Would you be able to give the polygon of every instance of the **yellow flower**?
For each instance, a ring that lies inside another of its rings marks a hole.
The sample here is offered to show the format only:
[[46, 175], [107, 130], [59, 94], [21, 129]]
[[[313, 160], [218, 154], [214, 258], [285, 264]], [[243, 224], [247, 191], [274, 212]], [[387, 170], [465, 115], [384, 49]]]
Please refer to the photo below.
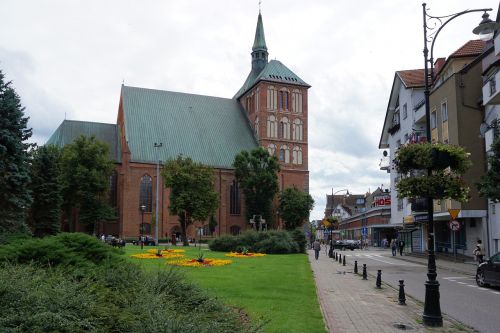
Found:
[[217, 266], [221, 266], [226, 265], [232, 263], [232, 260], [214, 259], [207, 258], [202, 261], [204, 262], [200, 262], [196, 259], [188, 259], [178, 260], [168, 261], [167, 264], [179, 266], [190, 267], [196, 267]]
[[[186, 251], [182, 249], [168, 249], [166, 250], [161, 250], [161, 254], [170, 253], [182, 253]], [[146, 252], [156, 254], [158, 250], [156, 249], [150, 249]]]
[[261, 257], [267, 255], [263, 253], [255, 253], [247, 252], [246, 254], [244, 253], [231, 252], [226, 254], [225, 255], [225, 256], [230, 257], [244, 258], [255, 257]]
[[185, 256], [183, 254], [175, 253], [163, 253], [159, 256], [155, 253], [157, 252], [151, 253], [151, 251], [148, 251], [148, 253], [143, 253], [131, 255], [131, 257], [141, 259], [161, 259], [159, 258], [167, 259], [180, 258]]

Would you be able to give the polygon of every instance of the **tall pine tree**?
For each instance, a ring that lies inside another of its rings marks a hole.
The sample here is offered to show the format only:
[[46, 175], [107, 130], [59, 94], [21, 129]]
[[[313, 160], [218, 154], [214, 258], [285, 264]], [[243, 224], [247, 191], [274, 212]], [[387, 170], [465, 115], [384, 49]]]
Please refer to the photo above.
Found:
[[29, 216], [29, 224], [35, 236], [40, 237], [48, 235], [54, 235], [60, 231], [61, 208], [62, 202], [62, 190], [59, 164], [61, 155], [61, 149], [55, 146], [42, 146], [34, 151], [31, 166], [31, 181], [30, 188], [32, 192], [33, 200]]
[[24, 109], [21, 104], [20, 98], [12, 87], [10, 82], [4, 82], [4, 74], [0, 70], [0, 233], [9, 232], [19, 232], [27, 230], [25, 222], [26, 213], [31, 204], [32, 199], [28, 187], [30, 181], [29, 172], [29, 155], [28, 150], [31, 145], [25, 141], [32, 136], [32, 130], [26, 126], [29, 118], [24, 116]]

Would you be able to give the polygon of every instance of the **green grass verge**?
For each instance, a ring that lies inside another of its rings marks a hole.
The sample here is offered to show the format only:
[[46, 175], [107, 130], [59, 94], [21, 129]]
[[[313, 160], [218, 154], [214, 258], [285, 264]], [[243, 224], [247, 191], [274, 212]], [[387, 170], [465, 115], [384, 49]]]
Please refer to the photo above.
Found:
[[[205, 258], [232, 259], [233, 263], [229, 265], [218, 267], [178, 267], [193, 282], [224, 301], [225, 303], [244, 310], [255, 323], [261, 320], [267, 321], [264, 331], [268, 333], [289, 332], [301, 332], [321, 333], [325, 332], [324, 324], [318, 301], [312, 272], [306, 254], [271, 255], [253, 258], [227, 258], [220, 252], [213, 252], [208, 249], [202, 249]], [[140, 253], [140, 246], [127, 245], [125, 249], [126, 255], [134, 262], [139, 262], [146, 271], [153, 271], [167, 267], [166, 259], [138, 259], [130, 258], [129, 254]], [[193, 247], [175, 247], [181, 249], [186, 249], [186, 258], [196, 258], [198, 254], [198, 249]], [[145, 247], [144, 252], [148, 249], [153, 247]]]

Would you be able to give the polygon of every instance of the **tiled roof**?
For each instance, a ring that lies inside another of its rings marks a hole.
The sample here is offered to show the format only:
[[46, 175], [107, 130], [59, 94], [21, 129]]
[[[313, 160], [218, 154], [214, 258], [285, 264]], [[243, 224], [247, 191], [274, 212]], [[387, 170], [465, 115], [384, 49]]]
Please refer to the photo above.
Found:
[[118, 132], [118, 128], [116, 124], [111, 124], [70, 120], [64, 120], [61, 124], [51, 136], [46, 143], [46, 145], [55, 145], [61, 147], [61, 148], [68, 144], [72, 143], [76, 138], [82, 135], [89, 137], [93, 135], [99, 140], [106, 143], [109, 148], [109, 156], [113, 161], [120, 162], [121, 156], [121, 151], [118, 139], [119, 136]]
[[425, 85], [424, 78], [425, 77], [424, 73], [424, 69], [415, 69], [411, 70], [404, 70], [398, 71], [396, 72], [403, 82], [406, 88], [422, 87]]
[[310, 87], [309, 85], [278, 60], [271, 60], [264, 68], [261, 72], [257, 74], [253, 71], [249, 74], [244, 84], [236, 94], [234, 97], [236, 99], [240, 97], [257, 83], [258, 81], [263, 80], [282, 83], [300, 85]]
[[460, 57], [477, 56], [481, 54], [484, 50], [484, 48], [486, 44], [486, 42], [482, 40], [470, 40], [450, 55], [450, 58], [455, 57]]
[[[211, 166], [231, 168], [235, 155], [242, 151], [256, 148], [258, 145], [246, 115], [239, 103], [234, 99], [223, 98], [183, 93], [122, 86], [122, 97], [126, 138], [131, 154], [131, 160], [137, 162], [154, 162], [157, 158], [164, 161], [175, 158], [180, 154], [191, 157], [195, 161]], [[155, 148], [154, 143], [163, 143], [162, 148]]]

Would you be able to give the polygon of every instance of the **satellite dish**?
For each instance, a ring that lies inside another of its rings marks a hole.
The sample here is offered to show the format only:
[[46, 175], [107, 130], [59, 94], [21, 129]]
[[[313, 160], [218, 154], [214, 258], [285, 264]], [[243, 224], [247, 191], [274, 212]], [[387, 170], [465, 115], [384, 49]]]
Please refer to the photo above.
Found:
[[487, 123], [483, 122], [484, 123], [481, 123], [480, 127], [479, 131], [480, 129], [480, 135], [484, 137], [485, 133], [490, 129], [490, 127]]
[[383, 151], [383, 156], [386, 157], [387, 157], [388, 154], [386, 150]]

